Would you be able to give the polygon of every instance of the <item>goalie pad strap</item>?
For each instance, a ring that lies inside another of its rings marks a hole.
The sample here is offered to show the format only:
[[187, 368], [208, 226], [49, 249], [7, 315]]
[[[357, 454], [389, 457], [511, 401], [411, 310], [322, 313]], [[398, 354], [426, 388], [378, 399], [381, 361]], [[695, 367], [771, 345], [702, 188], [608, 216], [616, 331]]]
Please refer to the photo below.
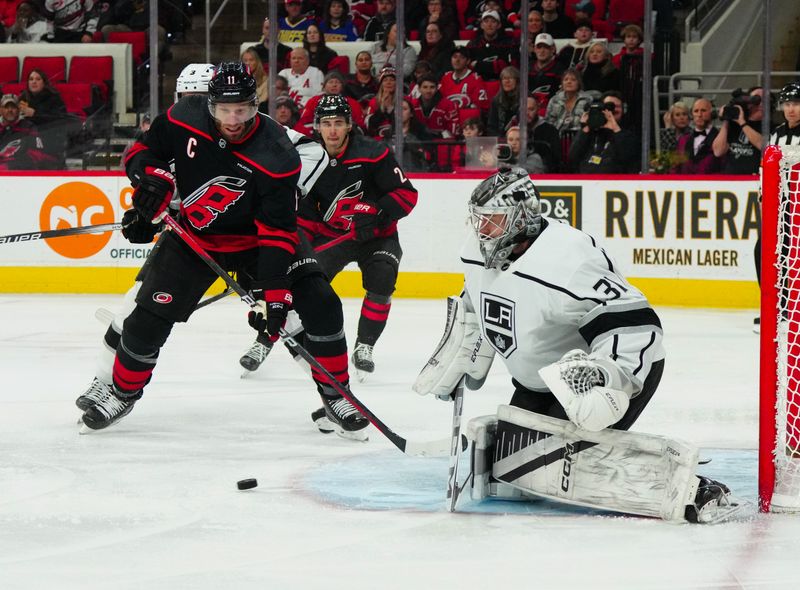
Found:
[[699, 483], [695, 473], [698, 449], [687, 443], [649, 434], [610, 430], [591, 432], [580, 429], [570, 422], [536, 414], [510, 406], [499, 406], [492, 476], [521, 490], [558, 501], [594, 508], [661, 518], [672, 521], [683, 521], [686, 505], [693, 501]]

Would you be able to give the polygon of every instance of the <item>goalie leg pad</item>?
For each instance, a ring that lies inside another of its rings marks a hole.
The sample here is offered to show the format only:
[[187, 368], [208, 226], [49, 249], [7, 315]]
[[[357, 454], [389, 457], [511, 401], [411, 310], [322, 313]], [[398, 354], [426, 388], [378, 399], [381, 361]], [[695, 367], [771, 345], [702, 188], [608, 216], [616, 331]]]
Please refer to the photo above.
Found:
[[467, 375], [467, 386], [474, 390], [481, 386], [491, 366], [494, 356], [494, 350], [487, 344], [482, 336], [476, 315], [466, 310], [462, 298], [452, 296], [447, 299], [447, 318], [443, 336], [427, 363], [418, 376], [412, 389], [421, 395], [431, 394], [441, 397], [448, 397], [462, 376]]
[[473, 500], [479, 501], [489, 497], [511, 500], [535, 499], [536, 497], [505, 483], [499, 482], [492, 477], [492, 470], [495, 454], [496, 433], [498, 420], [496, 415], [476, 417], [468, 422], [466, 435], [471, 444], [471, 482], [470, 495]]
[[687, 443], [649, 434], [610, 430], [591, 432], [580, 429], [570, 422], [536, 414], [510, 406], [499, 406], [495, 460], [492, 467], [492, 476], [521, 490], [557, 501], [605, 510], [660, 518], [670, 521], [684, 521], [685, 507], [692, 503], [697, 489], [698, 479], [695, 475], [698, 452], [697, 448]]

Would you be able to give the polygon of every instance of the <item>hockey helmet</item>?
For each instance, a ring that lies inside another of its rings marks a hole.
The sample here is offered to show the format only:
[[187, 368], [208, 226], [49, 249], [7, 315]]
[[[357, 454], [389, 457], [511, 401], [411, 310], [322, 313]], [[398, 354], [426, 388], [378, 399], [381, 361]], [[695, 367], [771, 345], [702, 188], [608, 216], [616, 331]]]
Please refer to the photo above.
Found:
[[214, 67], [212, 64], [200, 63], [193, 63], [187, 65], [181, 72], [176, 80], [175, 99], [176, 103], [185, 93], [208, 94], [209, 83], [214, 73]]
[[320, 100], [317, 105], [314, 112], [314, 128], [318, 130], [320, 121], [325, 118], [339, 117], [343, 117], [348, 125], [352, 125], [352, 111], [350, 106], [345, 97], [338, 95], [324, 95]]
[[478, 239], [485, 267], [507, 269], [509, 265], [507, 261], [515, 246], [529, 238], [535, 237], [541, 230], [540, 196], [527, 171], [521, 168], [515, 167], [502, 169], [479, 184], [472, 193], [469, 203], [470, 221]]
[[779, 103], [790, 102], [800, 102], [800, 83], [789, 83], [783, 87], [779, 95]]
[[[256, 116], [258, 106], [257, 87], [255, 79], [242, 62], [222, 62], [216, 69], [208, 85], [208, 105], [209, 111], [216, 121], [221, 124], [243, 123], [249, 125]], [[218, 105], [237, 105], [237, 108], [227, 107], [218, 112]]]

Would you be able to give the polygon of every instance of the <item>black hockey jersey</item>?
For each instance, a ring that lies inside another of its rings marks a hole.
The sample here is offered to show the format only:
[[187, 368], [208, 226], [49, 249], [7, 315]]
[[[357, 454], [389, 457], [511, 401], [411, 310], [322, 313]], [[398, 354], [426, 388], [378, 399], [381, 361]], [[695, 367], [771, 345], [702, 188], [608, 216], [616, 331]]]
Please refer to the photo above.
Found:
[[381, 211], [381, 227], [375, 236], [387, 236], [396, 232], [397, 220], [409, 214], [417, 203], [417, 191], [400, 168], [388, 147], [364, 136], [351, 133], [344, 151], [331, 159], [326, 169], [307, 197], [300, 201], [298, 223], [308, 234], [335, 237], [350, 231], [354, 205], [362, 200], [376, 204]]
[[154, 166], [169, 170], [168, 163], [173, 160], [178, 192], [181, 196], [180, 224], [211, 252], [233, 252], [259, 247], [259, 280], [284, 276], [298, 245], [296, 188], [300, 171], [300, 157], [282, 126], [266, 116], [258, 114], [250, 131], [239, 141], [229, 142], [219, 134], [207, 107], [207, 99], [202, 96], [186, 96], [164, 113], [155, 118], [150, 129], [130, 150], [125, 161], [126, 170], [135, 188], [147, 166]]

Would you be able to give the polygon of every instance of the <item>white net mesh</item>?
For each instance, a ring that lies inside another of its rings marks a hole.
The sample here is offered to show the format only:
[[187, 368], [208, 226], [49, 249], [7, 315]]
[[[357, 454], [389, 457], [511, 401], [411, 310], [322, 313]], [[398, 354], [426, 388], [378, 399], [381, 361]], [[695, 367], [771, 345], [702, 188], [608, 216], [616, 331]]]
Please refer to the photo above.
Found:
[[771, 510], [776, 512], [785, 511], [800, 511], [800, 146], [781, 146], [782, 156], [780, 166], [780, 193], [778, 205], [776, 260], [777, 272], [777, 347], [777, 392], [775, 409], [777, 433], [774, 450], [775, 468], [775, 483]]

